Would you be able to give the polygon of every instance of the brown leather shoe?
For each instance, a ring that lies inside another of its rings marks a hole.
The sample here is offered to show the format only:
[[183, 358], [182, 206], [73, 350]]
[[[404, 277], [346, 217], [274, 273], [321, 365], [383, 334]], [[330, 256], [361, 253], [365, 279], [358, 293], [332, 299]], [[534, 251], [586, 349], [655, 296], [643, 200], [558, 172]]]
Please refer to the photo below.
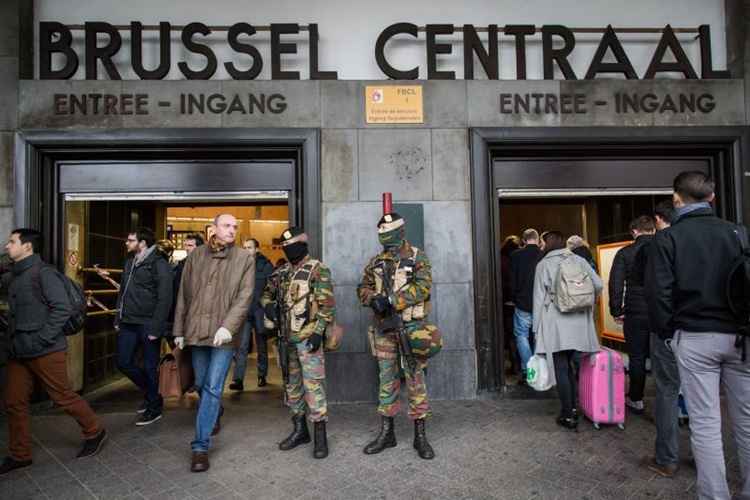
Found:
[[207, 452], [192, 452], [191, 468], [191, 472], [204, 472], [208, 470], [210, 466]]
[[645, 461], [645, 465], [649, 470], [658, 474], [663, 477], [668, 478], [673, 478], [679, 469], [678, 464], [672, 464], [662, 465], [657, 463], [654, 457], [648, 457]]

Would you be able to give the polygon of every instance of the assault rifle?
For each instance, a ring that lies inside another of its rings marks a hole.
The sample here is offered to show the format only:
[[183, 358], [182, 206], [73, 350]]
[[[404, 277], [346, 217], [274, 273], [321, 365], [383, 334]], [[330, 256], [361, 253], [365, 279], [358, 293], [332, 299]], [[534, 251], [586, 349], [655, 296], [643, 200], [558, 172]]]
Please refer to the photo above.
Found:
[[285, 308], [284, 298], [282, 294], [281, 284], [282, 280], [279, 275], [276, 285], [276, 299], [275, 304], [276, 324], [278, 331], [278, 345], [279, 363], [282, 374], [282, 378], [285, 385], [289, 382], [289, 353], [287, 316]]
[[[416, 370], [416, 360], [412, 351], [407, 331], [404, 326], [402, 318], [391, 304], [387, 312], [380, 318], [379, 327], [380, 332], [395, 331], [397, 335], [399, 350], [401, 357], [412, 373]], [[384, 291], [388, 291], [392, 290], [393, 286], [390, 269], [386, 262], [382, 261], [381, 265], [383, 273], [383, 287]]]

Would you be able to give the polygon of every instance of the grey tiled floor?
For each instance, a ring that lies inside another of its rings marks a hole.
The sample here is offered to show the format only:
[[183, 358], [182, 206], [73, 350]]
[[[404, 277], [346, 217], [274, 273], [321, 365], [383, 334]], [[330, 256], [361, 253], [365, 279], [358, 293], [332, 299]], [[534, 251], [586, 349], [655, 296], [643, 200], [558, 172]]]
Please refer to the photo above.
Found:
[[[275, 445], [289, 432], [289, 417], [280, 402], [278, 386], [225, 397], [224, 428], [212, 446], [210, 472], [192, 475], [188, 470], [195, 400], [191, 398], [170, 402], [161, 421], [143, 429], [133, 426], [138, 396], [132, 388], [123, 385], [92, 400], [110, 433], [110, 440], [97, 458], [73, 460], [81, 441], [75, 421], [53, 409], [33, 416], [34, 466], [0, 477], [0, 499], [157, 498], [161, 499], [226, 498], [279, 499], [288, 498], [319, 499], [392, 498], [404, 499], [461, 498], [543, 499], [693, 498], [695, 470], [685, 465], [673, 480], [659, 478], [638, 464], [653, 448], [654, 427], [647, 417], [630, 417], [625, 432], [612, 427], [597, 431], [583, 424], [577, 434], [562, 430], [554, 424], [557, 400], [483, 400], [434, 403], [434, 418], [428, 423], [428, 435], [438, 455], [434, 461], [419, 460], [411, 446], [412, 426], [403, 416], [397, 419], [398, 446], [376, 456], [365, 456], [360, 449], [374, 436], [379, 422], [372, 404], [331, 405], [329, 426], [331, 455], [325, 460], [313, 460], [310, 444], [289, 452], [280, 452]], [[739, 476], [734, 453], [730, 453], [729, 473], [732, 478]], [[3, 420], [0, 445], [5, 449], [6, 427]], [[683, 451], [687, 452], [687, 431], [683, 430]]]

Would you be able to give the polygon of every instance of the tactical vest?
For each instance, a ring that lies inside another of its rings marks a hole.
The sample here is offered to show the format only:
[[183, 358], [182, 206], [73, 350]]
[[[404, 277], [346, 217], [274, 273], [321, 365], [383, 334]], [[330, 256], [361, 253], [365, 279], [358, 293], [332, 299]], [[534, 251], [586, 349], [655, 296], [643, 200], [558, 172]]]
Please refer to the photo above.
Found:
[[[397, 293], [404, 289], [408, 284], [412, 282], [416, 266], [416, 259], [419, 252], [419, 248], [411, 246], [412, 255], [408, 258], [401, 258], [396, 261], [396, 269], [394, 274], [390, 278], [392, 285], [391, 293]], [[408, 307], [400, 312], [401, 317], [404, 322], [424, 319], [429, 314], [431, 306], [429, 300]], [[383, 293], [384, 283], [382, 266], [377, 266], [374, 270], [376, 295]]]
[[321, 263], [317, 260], [311, 259], [295, 271], [292, 271], [289, 284], [286, 288], [284, 297], [285, 309], [288, 315], [288, 321], [289, 329], [291, 334], [296, 334], [301, 332], [310, 319], [310, 307], [314, 299], [314, 296], [311, 289], [311, 278], [314, 271]]

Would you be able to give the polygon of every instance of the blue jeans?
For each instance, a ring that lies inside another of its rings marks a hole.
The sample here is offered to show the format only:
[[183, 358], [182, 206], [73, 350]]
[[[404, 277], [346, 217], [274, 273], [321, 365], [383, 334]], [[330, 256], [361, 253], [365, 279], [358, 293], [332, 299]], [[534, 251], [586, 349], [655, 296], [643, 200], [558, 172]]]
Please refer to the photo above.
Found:
[[196, 419], [196, 431], [195, 438], [191, 444], [192, 451], [209, 451], [211, 433], [219, 414], [225, 380], [228, 373], [232, 358], [233, 350], [226, 348], [219, 348], [203, 346], [191, 346], [192, 361], [195, 377], [195, 384], [199, 391], [200, 401]]
[[[152, 412], [162, 412], [163, 400], [158, 391], [159, 387], [158, 380], [158, 369], [161, 339], [148, 340], [149, 331], [147, 326], [129, 323], [122, 323], [117, 338], [117, 367], [125, 375], [144, 393], [147, 404], [147, 409]], [[135, 354], [140, 346], [143, 350], [143, 369], [134, 362]]]
[[516, 307], [513, 318], [514, 335], [515, 335], [518, 353], [521, 359], [521, 367], [522, 373], [525, 373], [528, 361], [533, 354], [532, 349], [533, 338], [531, 338], [532, 318], [532, 314]]
[[234, 355], [235, 366], [233, 374], [233, 380], [244, 380], [247, 364], [247, 356], [250, 348], [253, 331], [255, 336], [255, 342], [257, 349], [257, 364], [259, 377], [266, 377], [268, 370], [268, 355], [266, 337], [264, 333], [263, 318], [263, 310], [259, 309], [250, 314], [241, 331], [240, 344], [235, 350]]

